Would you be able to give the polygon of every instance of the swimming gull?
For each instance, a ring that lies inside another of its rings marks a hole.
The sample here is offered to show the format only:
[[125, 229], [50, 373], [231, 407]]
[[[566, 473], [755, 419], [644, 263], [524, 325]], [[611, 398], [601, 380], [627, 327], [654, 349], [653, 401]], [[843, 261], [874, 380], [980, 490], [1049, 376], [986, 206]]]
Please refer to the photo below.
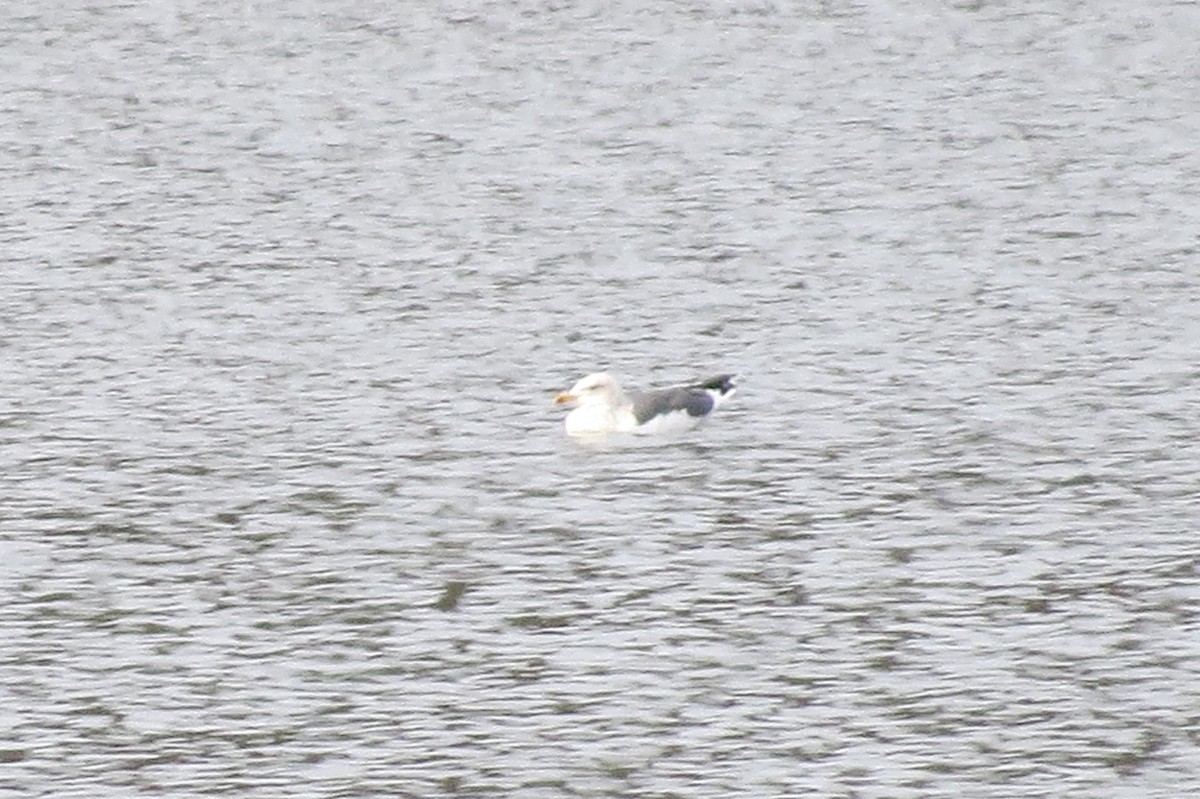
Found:
[[641, 392], [625, 392], [616, 379], [606, 373], [594, 373], [581, 378], [569, 391], [559, 394], [554, 403], [575, 407], [565, 418], [566, 433], [572, 436], [600, 435], [614, 432], [651, 433], [676, 432], [694, 427], [736, 392], [736, 375], [721, 375], [698, 384]]

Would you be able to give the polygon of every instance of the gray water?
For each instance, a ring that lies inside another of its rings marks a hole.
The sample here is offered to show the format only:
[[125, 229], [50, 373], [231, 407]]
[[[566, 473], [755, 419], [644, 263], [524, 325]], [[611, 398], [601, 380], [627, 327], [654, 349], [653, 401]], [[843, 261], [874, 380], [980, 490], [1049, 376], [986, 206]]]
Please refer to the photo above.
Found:
[[[0, 364], [0, 796], [11, 797], [195, 796], [1182, 797], [1200, 792], [1200, 463], [1197, 347], [1200, 325], [1200, 8], [1185, 2], [703, 2], [274, 2], [58, 3], [6, 5], [0, 25]], [[588, 447], [565, 439], [552, 395], [601, 366], [636, 386], [664, 385], [730, 370], [744, 374], [743, 390], [710, 424], [679, 439]]]

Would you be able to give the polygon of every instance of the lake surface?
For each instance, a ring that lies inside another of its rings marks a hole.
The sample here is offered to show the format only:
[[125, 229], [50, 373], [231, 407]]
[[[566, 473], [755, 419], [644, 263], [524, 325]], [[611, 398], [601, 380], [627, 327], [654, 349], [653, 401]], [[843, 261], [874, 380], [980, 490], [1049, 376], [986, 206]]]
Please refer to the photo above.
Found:
[[[1200, 793], [1200, 92], [1200, 6], [1181, 2], [532, 2], [58, 3], [8, 6], [0, 26], [0, 364], [0, 797], [285, 796], [1168, 798]], [[584, 446], [565, 438], [552, 395], [599, 367], [642, 387], [740, 371], [744, 387], [712, 423], [678, 439]]]

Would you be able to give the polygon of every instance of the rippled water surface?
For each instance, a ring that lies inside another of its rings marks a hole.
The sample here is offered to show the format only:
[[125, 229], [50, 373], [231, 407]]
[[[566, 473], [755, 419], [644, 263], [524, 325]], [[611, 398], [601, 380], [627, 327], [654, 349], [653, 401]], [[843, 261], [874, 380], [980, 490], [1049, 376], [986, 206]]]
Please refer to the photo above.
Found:
[[[1200, 791], [1200, 463], [1197, 343], [1200, 339], [1200, 9], [1185, 2], [532, 2], [58, 3], [6, 7], [0, 32], [0, 321], [0, 631], [0, 795], [16, 797], [202, 796], [1093, 797], [1184, 797]], [[741, 371], [744, 388], [712, 424], [678, 439], [586, 448], [564, 438], [552, 394], [601, 366], [641, 386]]]

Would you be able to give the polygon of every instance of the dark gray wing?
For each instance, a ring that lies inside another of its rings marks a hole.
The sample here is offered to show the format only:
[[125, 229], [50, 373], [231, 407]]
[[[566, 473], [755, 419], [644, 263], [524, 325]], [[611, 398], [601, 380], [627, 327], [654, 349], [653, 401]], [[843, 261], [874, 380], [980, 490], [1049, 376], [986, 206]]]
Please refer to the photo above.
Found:
[[714, 398], [701, 387], [674, 388], [633, 394], [633, 412], [639, 424], [643, 424], [656, 416], [684, 410], [689, 416], [698, 417], [708, 414], [714, 408]]

